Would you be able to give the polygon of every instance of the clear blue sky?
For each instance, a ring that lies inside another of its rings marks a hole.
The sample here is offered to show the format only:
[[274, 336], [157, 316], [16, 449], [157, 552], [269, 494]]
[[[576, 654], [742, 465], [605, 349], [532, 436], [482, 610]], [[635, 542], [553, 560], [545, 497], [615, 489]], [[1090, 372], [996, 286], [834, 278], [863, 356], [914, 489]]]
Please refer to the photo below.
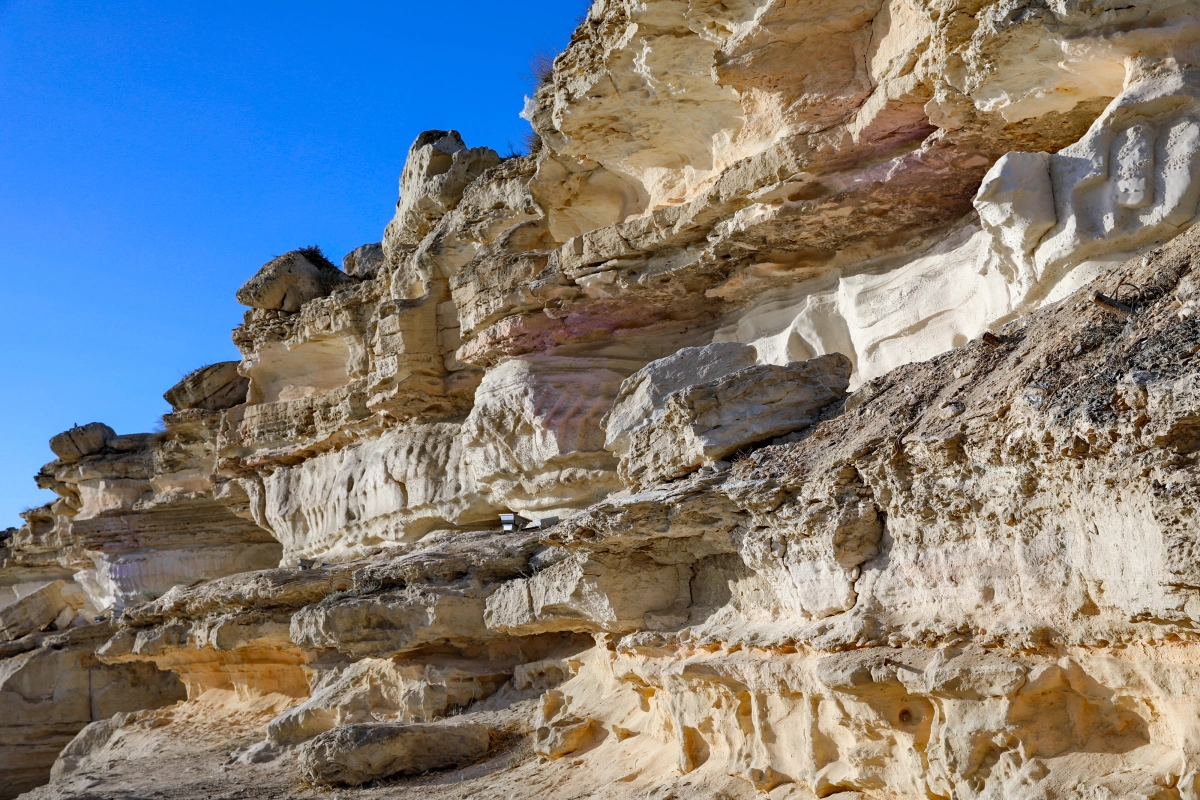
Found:
[[519, 117], [534, 53], [563, 47], [587, 0], [330, 2], [187, 0], [0, 0], [0, 264], [3, 268], [5, 321], [0, 348], [0, 527], [21, 523], [16, 512], [54, 497], [35, 488], [30, 477], [51, 458], [47, 438], [77, 422], [105, 421], [121, 433], [152, 430], [167, 406], [160, 395], [188, 371], [203, 364], [238, 357], [229, 335], [244, 311], [234, 302], [235, 289], [273, 255], [316, 243], [335, 261], [361, 243], [378, 241], [394, 207], [404, 154], [420, 130], [459, 129], [467, 143], [504, 150], [529, 128]]

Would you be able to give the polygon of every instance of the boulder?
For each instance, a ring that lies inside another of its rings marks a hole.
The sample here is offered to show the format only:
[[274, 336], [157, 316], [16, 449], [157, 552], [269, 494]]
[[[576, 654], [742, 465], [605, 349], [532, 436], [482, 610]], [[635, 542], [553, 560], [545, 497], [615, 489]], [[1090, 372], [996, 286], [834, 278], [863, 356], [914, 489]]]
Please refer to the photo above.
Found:
[[548, 516], [550, 512], [593, 503], [621, 486], [613, 456], [604, 449], [604, 432], [599, 423], [610, 408], [632, 366], [627, 359], [537, 356], [509, 360], [489, 371], [476, 392], [474, 406], [461, 427], [466, 461], [478, 488], [497, 509], [508, 509], [528, 517]]
[[348, 275], [359, 278], [367, 279], [376, 277], [379, 271], [385, 264], [385, 258], [382, 243], [374, 243], [372, 244], [365, 244], [353, 250], [343, 258], [343, 271]]
[[667, 609], [684, 593], [685, 603], [688, 572], [672, 564], [659, 564], [643, 555], [573, 554], [564, 560], [538, 572], [530, 578], [520, 578], [501, 585], [488, 599], [484, 618], [488, 628], [504, 633], [525, 636], [552, 631], [629, 632], [646, 627], [646, 615]]
[[552, 759], [558, 759], [583, 749], [603, 735], [601, 723], [594, 719], [581, 719], [573, 717], [565, 717], [536, 728], [534, 750], [539, 755]]
[[63, 580], [56, 580], [9, 605], [0, 609], [0, 641], [12, 641], [29, 633], [41, 630], [51, 624], [66, 609], [68, 604], [61, 594], [65, 584]]
[[195, 409], [218, 411], [245, 403], [250, 381], [238, 373], [238, 361], [229, 361], [212, 364], [192, 371], [162, 396], [176, 411]]
[[78, 771], [90, 754], [103, 748], [128, 720], [131, 715], [127, 713], [119, 713], [110, 718], [94, 721], [85, 726], [67, 745], [59, 754], [51, 769], [51, 779], [56, 780], [67, 777]]
[[[629, 486], [645, 485], [682, 476], [728, 456], [745, 447], [801, 429], [816, 421], [819, 410], [845, 395], [853, 365], [843, 354], [830, 354], [806, 361], [790, 363], [786, 366], [756, 365], [669, 393], [655, 404], [645, 423], [637, 425], [624, 442], [618, 426], [630, 415], [608, 416], [613, 428], [608, 435], [625, 447], [620, 456], [619, 473]], [[626, 402], [650, 405], [656, 394], [636, 388], [627, 393], [623, 384], [622, 395], [631, 398]]]
[[345, 725], [318, 735], [303, 748], [299, 756], [300, 768], [305, 777], [317, 784], [358, 786], [376, 779], [402, 775], [420, 774], [433, 770], [465, 766], [485, 756], [490, 745], [490, 731], [486, 725], [470, 723], [443, 724], [437, 723], [395, 724], [382, 723]]
[[632, 434], [651, 425], [662, 416], [667, 395], [692, 385], [721, 377], [756, 364], [756, 349], [752, 346], [735, 342], [718, 342], [706, 346], [684, 348], [669, 356], [651, 362], [625, 381], [612, 408], [601, 422], [606, 432], [605, 448], [619, 456], [627, 452]]
[[327, 670], [315, 670], [311, 682], [312, 694], [308, 699], [288, 709], [272, 720], [267, 729], [268, 740], [274, 745], [289, 745], [302, 742], [341, 724], [391, 721], [408, 723], [429, 721], [452, 714], [455, 709], [492, 695], [511, 677], [513, 671], [491, 661], [442, 663], [400, 662], [390, 659], [365, 658], [346, 667]]
[[248, 281], [237, 291], [236, 298], [239, 303], [253, 308], [290, 312], [296, 312], [308, 301], [331, 294], [336, 289], [353, 281], [324, 257], [319, 248], [311, 247], [289, 252], [268, 262]]
[[50, 448], [61, 461], [69, 463], [77, 461], [81, 458], [100, 452], [116, 435], [113, 429], [103, 423], [93, 422], [80, 426], [76, 426], [51, 438], [49, 444]]

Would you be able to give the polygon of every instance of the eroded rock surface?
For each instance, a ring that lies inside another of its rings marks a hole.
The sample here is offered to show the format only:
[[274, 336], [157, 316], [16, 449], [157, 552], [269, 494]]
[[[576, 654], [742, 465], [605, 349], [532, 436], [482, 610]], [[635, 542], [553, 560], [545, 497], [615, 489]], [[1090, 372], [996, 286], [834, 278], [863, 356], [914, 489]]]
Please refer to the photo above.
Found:
[[306, 778], [322, 784], [358, 786], [372, 780], [400, 775], [420, 774], [434, 770], [465, 766], [486, 756], [491, 736], [485, 726], [473, 724], [359, 724], [343, 726], [318, 736], [305, 746], [300, 756], [301, 769]]
[[[449, 130], [424, 132], [409, 149], [394, 219], [335, 267], [311, 247], [272, 260], [237, 293], [250, 308], [233, 335], [242, 360], [201, 368], [172, 389], [162, 432], [124, 436], [97, 422], [57, 435], [37, 482], [58, 495], [0, 543], [0, 686], [109, 674], [117, 703], [46, 691], [0, 720], [0, 770], [36, 750], [22, 787], [56, 777], [32, 796], [319, 797], [329, 783], [359, 797], [734, 798], [1188, 798], [1200, 795], [1197, 504], [1200, 499], [1200, 105], [1200, 12], [1190, 0], [1126, 2], [596, 0], [523, 109], [538, 139], [531, 154], [503, 158]], [[163, 782], [160, 765], [205, 783]], [[504, 532], [501, 513], [537, 522]]]
[[395, 216], [385, 232], [383, 248], [394, 253], [419, 244], [432, 227], [447, 213], [457, 206], [469, 184], [486, 170], [497, 165], [500, 160], [497, 154], [488, 148], [467, 148], [457, 131], [434, 131], [422, 132], [411, 146], [400, 180], [400, 196]]

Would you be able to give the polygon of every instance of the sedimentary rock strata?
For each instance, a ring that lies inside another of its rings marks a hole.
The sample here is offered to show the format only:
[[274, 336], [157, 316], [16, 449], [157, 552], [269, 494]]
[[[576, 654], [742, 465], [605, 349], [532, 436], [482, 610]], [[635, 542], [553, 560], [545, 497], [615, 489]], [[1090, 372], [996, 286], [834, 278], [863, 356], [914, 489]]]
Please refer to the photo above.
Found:
[[[38, 482], [59, 496], [0, 543], [0, 688], [42, 663], [68, 679], [105, 670], [123, 700], [69, 713], [61, 697], [25, 707], [0, 733], [0, 766], [29, 739], [40, 749], [21, 786], [52, 780], [35, 798], [168, 791], [176, 797], [308, 795], [336, 783], [366, 796], [505, 797], [1189, 798], [1200, 794], [1197, 503], [1200, 498], [1200, 231], [1200, 12], [1193, 3], [885, 1], [820, 3], [597, 0], [524, 106], [537, 140], [529, 154], [503, 158], [449, 130], [422, 133], [409, 149], [393, 221], [336, 266], [314, 247], [272, 259], [237, 292], [249, 309], [233, 335], [242, 360], [200, 368], [168, 391], [164, 431], [125, 436], [97, 422], [55, 436]], [[149, 757], [211, 775], [202, 789], [143, 773]]]

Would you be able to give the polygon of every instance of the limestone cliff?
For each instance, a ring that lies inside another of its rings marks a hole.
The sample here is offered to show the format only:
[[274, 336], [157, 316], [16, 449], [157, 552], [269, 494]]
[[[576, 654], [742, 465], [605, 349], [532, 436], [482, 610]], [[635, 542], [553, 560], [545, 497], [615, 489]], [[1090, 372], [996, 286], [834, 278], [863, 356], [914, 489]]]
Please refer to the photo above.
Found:
[[529, 155], [503, 158], [448, 131], [423, 132], [409, 148], [393, 222], [336, 266], [316, 247], [273, 258], [236, 293], [249, 310], [232, 335], [242, 360], [199, 368], [164, 395], [173, 408], [159, 433], [122, 435], [97, 422], [56, 435], [37, 482], [58, 495], [0, 543], [0, 799], [47, 782], [30, 797], [315, 797], [338, 785], [365, 797], [1171, 798], [1200, 798], [1200, 228], [1200, 5], [1182, 0], [596, 0], [523, 109], [538, 138]]

